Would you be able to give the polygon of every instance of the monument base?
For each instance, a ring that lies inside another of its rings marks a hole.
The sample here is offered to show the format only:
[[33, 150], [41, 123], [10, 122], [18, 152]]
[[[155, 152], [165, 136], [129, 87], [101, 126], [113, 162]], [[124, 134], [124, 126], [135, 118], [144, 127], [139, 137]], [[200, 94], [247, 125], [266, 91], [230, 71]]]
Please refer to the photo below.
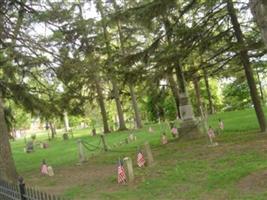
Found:
[[178, 128], [179, 135], [184, 138], [192, 139], [201, 137], [202, 133], [201, 129], [197, 120], [191, 119], [187, 119], [189, 120], [183, 120], [180, 125], [180, 128]]

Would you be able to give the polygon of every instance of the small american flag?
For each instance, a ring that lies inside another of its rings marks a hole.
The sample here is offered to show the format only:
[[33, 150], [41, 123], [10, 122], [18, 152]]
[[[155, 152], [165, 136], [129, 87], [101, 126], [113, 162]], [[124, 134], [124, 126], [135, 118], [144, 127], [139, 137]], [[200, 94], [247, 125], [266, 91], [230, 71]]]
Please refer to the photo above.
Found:
[[126, 183], [126, 176], [124, 168], [122, 163], [119, 159], [118, 172], [118, 183]]
[[140, 167], [144, 166], [145, 162], [145, 160], [143, 155], [140, 151], [137, 156], [137, 165]]

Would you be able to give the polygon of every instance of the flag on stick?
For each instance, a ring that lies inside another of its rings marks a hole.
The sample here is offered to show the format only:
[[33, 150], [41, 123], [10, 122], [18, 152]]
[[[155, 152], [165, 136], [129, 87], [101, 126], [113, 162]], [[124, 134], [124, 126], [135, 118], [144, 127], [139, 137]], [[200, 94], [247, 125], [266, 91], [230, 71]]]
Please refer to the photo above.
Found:
[[125, 171], [122, 163], [120, 159], [119, 158], [118, 171], [118, 183], [126, 183], [127, 181]]
[[144, 166], [145, 162], [145, 160], [143, 155], [140, 150], [139, 153], [137, 155], [137, 165], [140, 167]]

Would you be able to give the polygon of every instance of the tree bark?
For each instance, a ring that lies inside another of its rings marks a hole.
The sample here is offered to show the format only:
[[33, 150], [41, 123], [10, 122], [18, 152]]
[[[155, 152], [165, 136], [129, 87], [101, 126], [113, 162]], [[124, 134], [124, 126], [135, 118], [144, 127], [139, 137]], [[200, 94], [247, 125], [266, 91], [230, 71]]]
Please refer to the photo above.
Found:
[[204, 118], [202, 105], [201, 98], [199, 83], [199, 77], [198, 79], [197, 77], [193, 79], [193, 83], [195, 91], [196, 96], [197, 110], [198, 114], [203, 118], [203, 116]]
[[262, 35], [262, 37], [267, 47], [267, 1], [265, 0], [250, 0], [250, 7], [253, 15], [261, 31]]
[[117, 86], [117, 84], [115, 80], [111, 80], [113, 88], [113, 92], [116, 104], [117, 112], [119, 120], [119, 130], [127, 130], [124, 118], [122, 107], [120, 100], [119, 90]]
[[[263, 110], [261, 106], [261, 103], [256, 86], [255, 79], [254, 81], [253, 71], [251, 67], [249, 59], [247, 50], [245, 48], [241, 49], [239, 53], [240, 55], [241, 61], [243, 65], [247, 80], [250, 89], [250, 93], [254, 107], [257, 117], [261, 132], [266, 132], [266, 121], [265, 116]], [[239, 46], [243, 47], [245, 46], [244, 37], [240, 27], [240, 25], [237, 18], [232, 0], [227, 0], [227, 5], [228, 13], [231, 19], [231, 22], [233, 26], [235, 36], [239, 45]]]
[[[130, 89], [132, 105], [135, 113], [135, 120], [137, 128], [141, 128], [142, 126], [142, 124], [140, 114], [137, 103], [136, 98], [134, 91], [134, 90], [131, 79], [130, 81], [129, 79], [129, 89]], [[125, 52], [125, 50], [123, 37], [123, 33], [122, 32], [119, 18], [118, 17], [116, 21], [118, 30], [120, 45], [120, 49], [123, 55], [127, 54]], [[119, 8], [115, 0], [112, 1], [115, 11], [118, 11]], [[125, 128], [126, 130], [126, 127]]]
[[181, 118], [179, 106], [180, 106], [179, 99], [179, 87], [178, 89], [177, 84], [174, 79], [173, 76], [172, 72], [167, 74], [168, 81], [170, 85], [171, 90], [175, 101], [177, 112], [178, 117]]
[[51, 138], [54, 139], [56, 134], [56, 130], [53, 122], [51, 121], [49, 121], [49, 125], [51, 132]]
[[257, 68], [256, 71], [259, 87], [260, 95], [263, 105], [264, 103], [264, 95], [262, 83], [260, 79], [259, 72]]
[[7, 125], [5, 119], [4, 106], [4, 102], [2, 94], [2, 90], [0, 87], [0, 178], [7, 181], [11, 182], [16, 183], [18, 175], [16, 169], [12, 154], [12, 153], [9, 141], [9, 135]]
[[[7, 124], [5, 119], [4, 104], [4, 99], [3, 94], [2, 85], [0, 85], [0, 179], [2, 179], [16, 184], [18, 175], [16, 169], [14, 159], [13, 159], [11, 147], [9, 141], [9, 136]], [[13, 35], [12, 42], [9, 48], [13, 50], [15, 42], [21, 26], [23, 17], [22, 7], [20, 7], [18, 18], [16, 24], [15, 31], [14, 29]], [[4, 3], [0, 3], [0, 10], [3, 11], [3, 12], [0, 12], [0, 36], [3, 40], [3, 42], [6, 37], [4, 34], [4, 26], [3, 13], [5, 9], [6, 4]], [[0, 48], [2, 48], [2, 46], [0, 43]], [[12, 56], [10, 54], [10, 60]]]
[[68, 113], [66, 111], [63, 113], [64, 117], [64, 127], [66, 132], [68, 132], [70, 128], [69, 125]]
[[[112, 85], [114, 93], [115, 100], [119, 119], [119, 130], [127, 130], [123, 114], [122, 105], [121, 107], [119, 91], [115, 78], [110, 74], [107, 76], [110, 78]], [[98, 0], [97, 3], [97, 8], [99, 11], [102, 19], [101, 21], [103, 32], [104, 39], [106, 47], [108, 59], [109, 61], [111, 58], [111, 50], [108, 36], [107, 25], [105, 22], [106, 20], [104, 13], [103, 5], [102, 4], [102, 0]], [[110, 62], [107, 67], [108, 67], [108, 73], [112, 72], [111, 71], [110, 66], [111, 68]]]
[[206, 90], [208, 98], [209, 105], [208, 108], [209, 106], [208, 112], [209, 110], [209, 114], [213, 114], [214, 113], [214, 109], [212, 97], [211, 93], [210, 88], [208, 77], [208, 76], [207, 72], [205, 68], [203, 68], [204, 81], [205, 81]]
[[100, 87], [99, 80], [95, 80], [95, 84], [97, 93], [97, 98], [98, 102], [101, 112], [102, 119], [103, 123], [104, 133], [109, 133], [110, 131], [109, 132], [108, 119], [107, 114], [105, 106], [104, 99], [101, 86]]
[[137, 128], [142, 128], [142, 123], [140, 113], [137, 102], [136, 97], [134, 90], [134, 88], [132, 84], [129, 84], [130, 93], [132, 102], [133, 110], [134, 108], [135, 120]]
[[[177, 87], [177, 83], [175, 81], [173, 77], [173, 67], [168, 65], [167, 78], [170, 85], [173, 96], [175, 101], [177, 112], [177, 116], [181, 119], [180, 107], [179, 92], [179, 87]], [[166, 36], [166, 38], [169, 46], [172, 46], [171, 36], [170, 33], [171, 33], [170, 28], [170, 23], [167, 17], [165, 16], [164, 15], [163, 20]], [[177, 67], [176, 71], [177, 81], [181, 81], [184, 83], [180, 83], [180, 87], [182, 84], [182, 86], [185, 92], [185, 86], [183, 74], [181, 68], [181, 67], [178, 63]], [[177, 51], [176, 54], [178, 55]]]
[[186, 89], [185, 82], [184, 74], [180, 65], [181, 64], [177, 64], [175, 69], [176, 73], [177, 80], [179, 84], [180, 93], [186, 93]]

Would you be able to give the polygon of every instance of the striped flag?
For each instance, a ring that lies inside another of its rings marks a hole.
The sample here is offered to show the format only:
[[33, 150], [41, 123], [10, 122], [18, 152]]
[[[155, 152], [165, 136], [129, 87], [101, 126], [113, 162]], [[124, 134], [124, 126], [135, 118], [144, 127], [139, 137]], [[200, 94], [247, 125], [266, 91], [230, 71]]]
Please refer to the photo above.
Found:
[[137, 165], [140, 167], [144, 166], [145, 162], [145, 160], [143, 155], [140, 151], [137, 156]]
[[122, 163], [119, 159], [118, 172], [118, 183], [126, 183], [127, 181], [126, 180], [126, 176], [124, 168]]

